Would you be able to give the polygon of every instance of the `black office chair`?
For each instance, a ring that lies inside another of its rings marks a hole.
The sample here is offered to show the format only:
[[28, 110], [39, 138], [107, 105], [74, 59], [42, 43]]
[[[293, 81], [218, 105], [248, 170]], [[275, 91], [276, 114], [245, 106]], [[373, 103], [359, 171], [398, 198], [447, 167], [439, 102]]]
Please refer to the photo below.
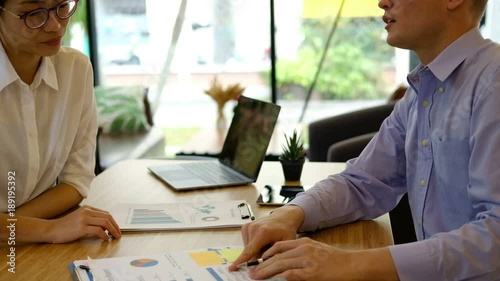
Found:
[[394, 102], [382, 105], [359, 110], [323, 119], [310, 123], [308, 128], [309, 136], [309, 147], [307, 153], [307, 158], [311, 161], [326, 162], [328, 150], [331, 145], [340, 141], [365, 134], [378, 131], [382, 123], [390, 114], [394, 107]]
[[365, 134], [347, 139], [337, 142], [331, 145], [328, 150], [327, 155], [327, 162], [345, 162], [355, 157], [359, 156], [362, 151], [370, 141], [374, 137], [377, 132], [373, 132], [371, 133]]

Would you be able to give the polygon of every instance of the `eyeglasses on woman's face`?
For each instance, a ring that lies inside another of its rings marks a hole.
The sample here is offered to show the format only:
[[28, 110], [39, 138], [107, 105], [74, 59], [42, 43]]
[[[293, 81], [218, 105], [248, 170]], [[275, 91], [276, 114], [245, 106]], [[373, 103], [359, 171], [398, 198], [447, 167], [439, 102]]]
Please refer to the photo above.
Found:
[[37, 29], [43, 26], [47, 22], [49, 18], [50, 12], [54, 11], [58, 19], [64, 20], [70, 18], [74, 13], [76, 11], [78, 0], [67, 0], [59, 3], [55, 6], [51, 8], [40, 8], [21, 14], [17, 14], [5, 9], [4, 7], [0, 7], [3, 10], [23, 21], [28, 28], [33, 29]]

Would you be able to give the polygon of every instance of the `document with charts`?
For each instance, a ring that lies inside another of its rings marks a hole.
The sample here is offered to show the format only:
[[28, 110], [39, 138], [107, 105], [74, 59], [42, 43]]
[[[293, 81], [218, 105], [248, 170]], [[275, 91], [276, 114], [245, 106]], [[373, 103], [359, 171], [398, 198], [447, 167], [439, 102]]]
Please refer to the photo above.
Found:
[[250, 206], [244, 200], [233, 200], [229, 201], [215, 201], [171, 203], [159, 204], [118, 204], [111, 209], [110, 212], [116, 220], [122, 231], [166, 230], [196, 229], [205, 228], [217, 228], [240, 227], [245, 223], [249, 222], [254, 219], [253, 213]]
[[228, 267], [239, 255], [243, 249], [241, 246], [228, 246], [226, 247], [218, 247], [172, 253], [152, 254], [145, 254], [138, 256], [123, 257], [100, 259], [78, 260], [69, 265], [73, 280], [83, 281], [116, 280], [128, 280], [181, 281], [208, 281], [212, 280], [217, 281], [241, 281], [250, 280], [247, 268], [234, 272], [229, 271]]

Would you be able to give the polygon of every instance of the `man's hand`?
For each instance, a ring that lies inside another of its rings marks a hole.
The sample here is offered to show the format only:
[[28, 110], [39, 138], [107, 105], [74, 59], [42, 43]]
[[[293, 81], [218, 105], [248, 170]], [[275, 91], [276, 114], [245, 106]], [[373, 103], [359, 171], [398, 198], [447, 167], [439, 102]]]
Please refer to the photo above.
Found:
[[302, 238], [296, 240], [284, 241], [276, 243], [262, 255], [262, 258], [269, 258], [261, 264], [250, 270], [250, 278], [259, 280], [272, 277], [277, 278], [283, 278], [288, 281], [301, 280], [321, 281], [324, 280], [398, 280], [398, 276], [396, 271], [388, 248], [383, 248], [368, 250], [343, 250], [306, 238]]
[[252, 259], [258, 258], [261, 256], [263, 249], [272, 245], [276, 242], [281, 241], [295, 239], [297, 231], [302, 224], [304, 219], [304, 213], [301, 207], [295, 206], [284, 206], [274, 211], [271, 215], [250, 223], [243, 225], [242, 230], [242, 235], [245, 248], [242, 253], [233, 263], [229, 268], [232, 271], [238, 270], [237, 265]]
[[327, 280], [345, 280], [351, 271], [352, 267], [352, 252], [338, 249], [328, 245], [306, 238], [301, 238], [296, 240], [277, 242], [261, 256], [264, 258], [270, 258], [261, 264], [250, 270], [250, 278], [259, 280], [273, 277], [277, 278], [281, 277], [288, 281], [299, 280], [312, 280], [316, 281]]

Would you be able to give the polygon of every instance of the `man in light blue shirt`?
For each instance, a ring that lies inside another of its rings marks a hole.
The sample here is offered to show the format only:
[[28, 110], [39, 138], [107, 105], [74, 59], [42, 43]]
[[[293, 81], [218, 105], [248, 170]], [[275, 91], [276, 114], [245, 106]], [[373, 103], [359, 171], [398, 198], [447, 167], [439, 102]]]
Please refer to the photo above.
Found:
[[[482, 37], [477, 27], [488, 0], [380, 0], [379, 5], [385, 12], [383, 19], [387, 24], [388, 37], [387, 41], [390, 45], [415, 51], [422, 63], [407, 76], [410, 87], [402, 100], [396, 104], [394, 111], [384, 122], [377, 134], [358, 158], [350, 160], [345, 171], [319, 182], [311, 190], [300, 194], [288, 205], [273, 212], [270, 216], [244, 226], [242, 230], [245, 250], [230, 268], [255, 256], [265, 245], [274, 244], [262, 257], [271, 257], [250, 272], [252, 278], [261, 279], [273, 276], [294, 280], [500, 280], [500, 46]], [[404, 193], [408, 193], [416, 233], [419, 241], [377, 249], [356, 251], [341, 250], [309, 239], [295, 239], [297, 231], [311, 231], [357, 220], [373, 219], [391, 210]], [[316, 253], [329, 253], [319, 259]]]

